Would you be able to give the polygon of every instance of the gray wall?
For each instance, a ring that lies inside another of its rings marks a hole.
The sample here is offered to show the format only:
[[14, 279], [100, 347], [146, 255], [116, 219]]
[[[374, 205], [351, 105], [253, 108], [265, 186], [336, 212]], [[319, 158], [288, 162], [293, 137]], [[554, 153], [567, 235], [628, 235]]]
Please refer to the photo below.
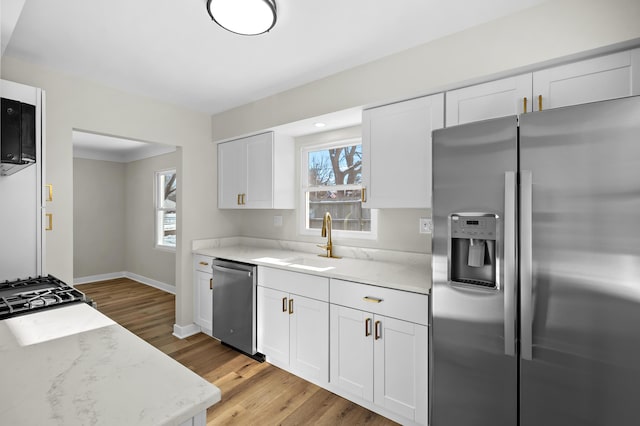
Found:
[[122, 272], [128, 272], [166, 284], [175, 286], [176, 266], [175, 251], [154, 248], [154, 171], [176, 168], [180, 155], [179, 151], [172, 153], [127, 163], [122, 163], [74, 158], [74, 278]]
[[125, 190], [126, 210], [125, 216], [126, 220], [126, 271], [159, 281], [166, 284], [175, 285], [175, 275], [176, 271], [175, 258], [175, 251], [155, 248], [154, 187], [154, 172], [171, 168], [176, 168], [179, 152], [172, 153], [132, 162], [126, 164], [126, 186]]
[[74, 158], [73, 164], [74, 184], [73, 188], [74, 206], [73, 240], [74, 250], [73, 255], [74, 278], [125, 271], [125, 164], [116, 162], [91, 160]]

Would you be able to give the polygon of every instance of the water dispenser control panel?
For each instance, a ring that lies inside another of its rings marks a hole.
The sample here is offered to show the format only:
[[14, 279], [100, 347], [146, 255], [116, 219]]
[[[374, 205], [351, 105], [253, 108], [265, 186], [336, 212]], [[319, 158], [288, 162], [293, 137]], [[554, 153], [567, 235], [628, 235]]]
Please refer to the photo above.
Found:
[[454, 213], [451, 217], [451, 238], [462, 238], [490, 240], [496, 240], [496, 218], [494, 215], [488, 216], [462, 216]]

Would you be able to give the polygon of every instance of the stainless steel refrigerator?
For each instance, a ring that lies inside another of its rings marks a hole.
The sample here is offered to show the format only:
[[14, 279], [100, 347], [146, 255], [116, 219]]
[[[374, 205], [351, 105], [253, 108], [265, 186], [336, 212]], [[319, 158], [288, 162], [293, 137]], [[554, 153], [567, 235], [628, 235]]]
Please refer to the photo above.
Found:
[[433, 244], [431, 426], [589, 426], [640, 425], [640, 96], [483, 121], [433, 132]]

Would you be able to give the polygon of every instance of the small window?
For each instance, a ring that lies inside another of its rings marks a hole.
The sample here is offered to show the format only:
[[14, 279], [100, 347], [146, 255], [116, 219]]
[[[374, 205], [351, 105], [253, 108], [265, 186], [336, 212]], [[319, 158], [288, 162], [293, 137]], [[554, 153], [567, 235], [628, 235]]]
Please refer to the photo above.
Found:
[[157, 247], [171, 248], [175, 249], [176, 245], [176, 196], [177, 192], [176, 179], [176, 170], [167, 170], [155, 172], [155, 219], [156, 239], [155, 243]]
[[308, 146], [302, 148], [302, 190], [301, 199], [304, 204], [303, 208], [304, 216], [302, 232], [306, 234], [314, 234], [322, 228], [323, 217], [326, 211], [331, 214], [333, 231], [338, 235], [357, 238], [370, 238], [375, 237], [375, 216], [374, 211], [362, 207], [361, 199], [362, 187], [362, 147], [360, 139], [354, 139], [331, 144]]

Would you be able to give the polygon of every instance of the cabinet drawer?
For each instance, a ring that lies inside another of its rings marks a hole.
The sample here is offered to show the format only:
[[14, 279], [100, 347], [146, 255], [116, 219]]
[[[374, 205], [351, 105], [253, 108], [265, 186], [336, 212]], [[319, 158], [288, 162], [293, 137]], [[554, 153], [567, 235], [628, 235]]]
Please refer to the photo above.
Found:
[[280, 269], [258, 266], [258, 284], [262, 286], [315, 299], [328, 302], [329, 300], [329, 279], [324, 277], [288, 271]]
[[208, 256], [198, 255], [194, 255], [194, 268], [199, 271], [206, 272], [210, 274], [212, 273], [212, 262], [213, 258]]
[[330, 286], [330, 303], [353, 308], [428, 326], [428, 316], [429, 304], [427, 295], [408, 292], [363, 284], [335, 279], [331, 279]]

